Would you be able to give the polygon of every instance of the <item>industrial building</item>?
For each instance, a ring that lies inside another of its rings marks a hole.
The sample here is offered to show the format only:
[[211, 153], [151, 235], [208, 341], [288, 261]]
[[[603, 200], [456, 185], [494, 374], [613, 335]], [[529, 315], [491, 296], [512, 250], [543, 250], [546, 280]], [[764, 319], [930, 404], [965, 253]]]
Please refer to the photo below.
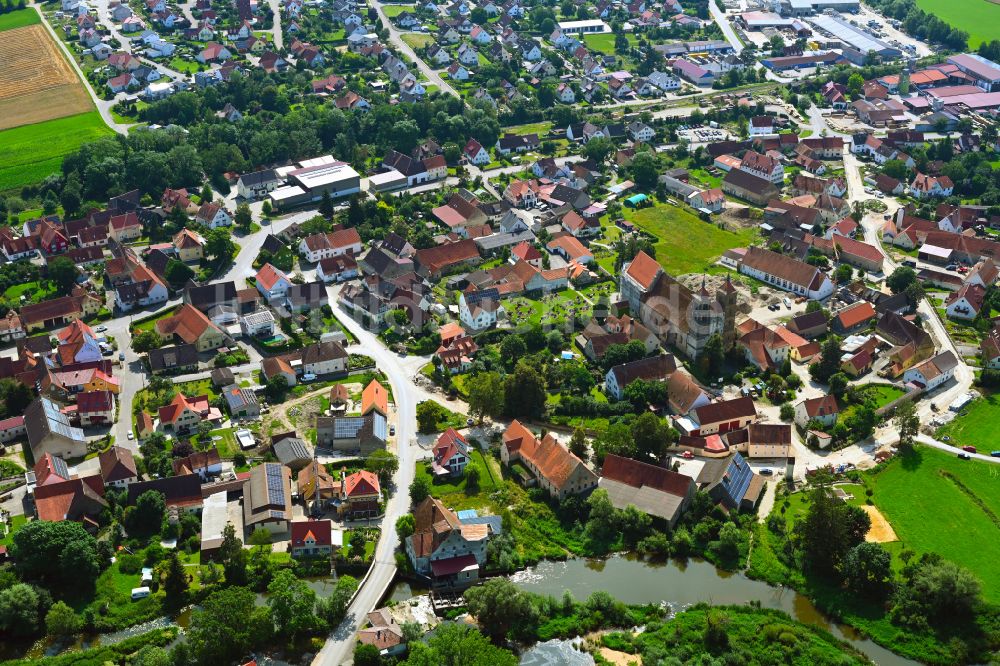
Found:
[[793, 17], [798, 16], [810, 16], [821, 13], [826, 9], [830, 9], [844, 13], [857, 13], [860, 9], [860, 0], [776, 0], [775, 6], [781, 15]]
[[558, 22], [557, 25], [560, 31], [565, 34], [583, 34], [606, 33], [612, 32], [610, 26], [602, 20], [598, 19], [593, 19], [589, 20], [563, 21]]
[[954, 65], [962, 72], [970, 76], [974, 79], [977, 86], [988, 92], [1000, 90], [1000, 65], [977, 54], [959, 54], [948, 57], [947, 62]]
[[300, 162], [295, 166], [277, 169], [278, 176], [285, 180], [286, 185], [276, 189], [269, 194], [269, 199], [275, 208], [284, 209], [320, 200], [325, 192], [335, 199], [360, 192], [360, 174], [346, 163], [338, 161], [330, 155]]
[[869, 54], [873, 53], [883, 59], [890, 60], [898, 58], [902, 55], [902, 51], [875, 37], [871, 34], [851, 24], [845, 19], [835, 16], [823, 14], [810, 18], [809, 22], [824, 33], [829, 35], [843, 44], [842, 50], [844, 57], [857, 66], [865, 64]]

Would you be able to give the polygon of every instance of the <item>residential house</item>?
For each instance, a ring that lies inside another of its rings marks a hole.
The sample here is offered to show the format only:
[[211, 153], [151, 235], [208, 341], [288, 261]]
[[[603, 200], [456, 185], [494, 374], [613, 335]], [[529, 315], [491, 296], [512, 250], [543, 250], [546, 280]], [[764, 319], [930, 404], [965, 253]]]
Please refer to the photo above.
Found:
[[724, 193], [749, 201], [760, 206], [764, 205], [769, 201], [779, 196], [779, 190], [772, 181], [753, 174], [741, 168], [735, 168], [728, 171], [722, 181], [721, 188]]
[[163, 347], [150, 350], [147, 355], [147, 359], [151, 372], [155, 375], [167, 373], [176, 374], [183, 374], [196, 371], [198, 367], [198, 348], [192, 344], [183, 344]]
[[816, 300], [822, 300], [833, 294], [833, 285], [828, 276], [817, 268], [791, 257], [758, 247], [750, 247], [744, 256], [740, 266], [740, 273], [762, 280], [781, 289]]
[[234, 419], [257, 419], [260, 415], [260, 407], [255, 392], [250, 388], [246, 388], [233, 384], [223, 388], [222, 393], [226, 403], [230, 416]]
[[219, 417], [218, 411], [211, 408], [207, 395], [203, 395], [189, 398], [182, 393], [178, 392], [169, 404], [159, 408], [158, 413], [160, 425], [163, 429], [181, 434], [188, 432], [204, 420], [211, 420], [215, 417]]
[[605, 392], [616, 400], [624, 400], [626, 387], [633, 382], [639, 380], [650, 382], [667, 382], [678, 367], [676, 361], [672, 354], [662, 354], [614, 366], [608, 371], [605, 377]]
[[302, 372], [321, 376], [347, 373], [348, 354], [338, 342], [333, 341], [310, 344], [302, 350]]
[[267, 530], [273, 536], [282, 536], [289, 532], [292, 516], [291, 470], [279, 463], [266, 462], [250, 469], [250, 477], [243, 485], [243, 508], [245, 529], [250, 533], [262, 528]]
[[877, 315], [873, 306], [868, 301], [859, 301], [837, 312], [832, 319], [833, 327], [837, 333], [844, 334], [852, 333], [866, 327], [872, 322], [876, 320]]
[[362, 242], [357, 229], [352, 227], [324, 234], [314, 234], [302, 239], [299, 245], [299, 251], [309, 262], [314, 263], [318, 262], [322, 259], [346, 255], [359, 256], [362, 249]]
[[828, 428], [836, 424], [840, 409], [835, 397], [830, 394], [804, 400], [795, 405], [795, 423], [804, 428], [811, 422], [815, 421]]
[[649, 515], [663, 519], [673, 527], [693, 500], [696, 488], [694, 480], [689, 476], [644, 462], [609, 454], [604, 459], [598, 486], [607, 492], [611, 503], [620, 510], [632, 506]]
[[686, 418], [675, 419], [676, 426], [685, 434], [697, 437], [703, 437], [714, 434], [724, 434], [732, 430], [738, 430], [746, 427], [758, 419], [758, 415], [752, 398], [742, 397], [708, 404], [693, 409]]
[[87, 443], [83, 431], [79, 428], [71, 426], [69, 417], [61, 412], [57, 404], [48, 398], [42, 397], [36, 399], [24, 410], [24, 423], [29, 447], [34, 460], [40, 460], [46, 453], [66, 459], [81, 458], [87, 453]]
[[332, 554], [333, 549], [332, 534], [332, 525], [330, 520], [305, 520], [292, 522], [290, 527], [291, 531], [290, 548], [291, 556], [296, 559], [306, 557], [324, 557], [329, 558]]
[[514, 420], [504, 433], [501, 448], [501, 460], [508, 465], [519, 461], [534, 476], [538, 486], [554, 497], [561, 500], [571, 495], [586, 493], [597, 487], [598, 477], [581, 460], [563, 446], [548, 433], [540, 440], [518, 421]]
[[199, 310], [189, 304], [182, 304], [174, 315], [155, 321], [155, 330], [160, 337], [166, 340], [176, 340], [180, 343], [194, 345], [199, 352], [207, 352], [217, 349], [226, 343], [228, 336]]
[[414, 509], [415, 532], [404, 540], [405, 550], [415, 572], [420, 575], [429, 578], [435, 587], [465, 587], [474, 583], [478, 580], [480, 566], [486, 563], [486, 547], [492, 529], [486, 524], [462, 524], [455, 513], [448, 509], [436, 498], [428, 497]]
[[139, 476], [133, 454], [129, 449], [118, 446], [113, 446], [98, 455], [102, 479], [105, 487], [123, 488], [139, 480]]
[[361, 470], [347, 475], [346, 468], [341, 472], [338, 512], [343, 517], [354, 519], [374, 518], [380, 514], [381, 491], [378, 476], [372, 472], [365, 470]]
[[986, 289], [978, 284], [972, 283], [966, 283], [959, 289], [948, 296], [946, 300], [946, 312], [949, 318], [970, 321], [977, 318], [985, 303]]
[[463, 475], [469, 460], [469, 443], [462, 435], [452, 428], [448, 428], [438, 439], [432, 451], [433, 460], [432, 465], [432, 473], [437, 477], [457, 477]]
[[285, 273], [276, 268], [272, 264], [267, 263], [257, 272], [256, 279], [256, 286], [267, 302], [270, 303], [278, 302], [284, 299], [292, 285], [290, 280]]

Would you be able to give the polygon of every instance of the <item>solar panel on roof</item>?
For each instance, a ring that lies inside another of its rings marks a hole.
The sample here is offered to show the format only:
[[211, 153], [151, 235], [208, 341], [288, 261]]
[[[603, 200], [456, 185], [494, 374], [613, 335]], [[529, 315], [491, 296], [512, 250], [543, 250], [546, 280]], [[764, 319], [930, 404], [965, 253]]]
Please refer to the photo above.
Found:
[[265, 471], [268, 495], [268, 503], [276, 505], [285, 503], [285, 496], [282, 473], [280, 465], [272, 464], [268, 464]]

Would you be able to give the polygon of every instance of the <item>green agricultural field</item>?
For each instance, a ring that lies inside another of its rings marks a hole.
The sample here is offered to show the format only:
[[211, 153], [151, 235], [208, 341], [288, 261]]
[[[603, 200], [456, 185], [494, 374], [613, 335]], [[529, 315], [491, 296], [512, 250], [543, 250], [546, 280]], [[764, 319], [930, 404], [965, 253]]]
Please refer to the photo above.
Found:
[[995, 449], [1000, 449], [1000, 442], [997, 438], [997, 434], [1000, 430], [1000, 395], [994, 394], [975, 401], [965, 408], [960, 416], [938, 430], [936, 434], [938, 440], [945, 436], [950, 436], [953, 444], [960, 446], [971, 445], [976, 447], [982, 452], [988, 452]]
[[1000, 33], [1000, 5], [986, 0], [916, 0], [917, 6], [947, 23], [953, 27], [969, 33], [969, 44], [971, 50], [977, 48], [981, 42], [996, 39]]
[[42, 21], [37, 12], [32, 9], [24, 9], [4, 14], [0, 14], [0, 31], [3, 31], [38, 24]]
[[748, 245], [755, 235], [754, 228], [732, 231], [721, 229], [713, 223], [703, 221], [693, 213], [685, 209], [664, 204], [635, 211], [625, 210], [624, 217], [645, 231], [657, 237], [655, 248], [657, 261], [670, 273], [674, 275], [704, 271], [713, 267], [714, 263], [726, 250]]
[[62, 161], [65, 156], [76, 151], [81, 145], [111, 134], [111, 130], [105, 125], [98, 111], [86, 113], [0, 131], [0, 181], [0, 192], [18, 190], [23, 186], [39, 182], [49, 175], [61, 172]]
[[[583, 40], [586, 46], [590, 49], [611, 55], [615, 54], [615, 39], [616, 35], [613, 33], [602, 33], [600, 34], [588, 34], [583, 36]], [[637, 44], [637, 38], [633, 35], [626, 35], [631, 46]]]
[[384, 5], [383, 10], [386, 16], [391, 19], [396, 17], [405, 12], [414, 12], [414, 5]]
[[407, 43], [412, 49], [419, 49], [427, 46], [434, 42], [434, 38], [431, 36], [426, 34], [410, 33], [404, 33], [402, 36], [403, 41]]
[[982, 581], [984, 598], [995, 603], [1000, 601], [1000, 525], [997, 521], [1000, 514], [1000, 466], [975, 460], [966, 461], [944, 452], [926, 447], [917, 447], [913, 455], [894, 459], [874, 476], [870, 485], [874, 492], [873, 499], [904, 545], [917, 553], [936, 552], [975, 573]]

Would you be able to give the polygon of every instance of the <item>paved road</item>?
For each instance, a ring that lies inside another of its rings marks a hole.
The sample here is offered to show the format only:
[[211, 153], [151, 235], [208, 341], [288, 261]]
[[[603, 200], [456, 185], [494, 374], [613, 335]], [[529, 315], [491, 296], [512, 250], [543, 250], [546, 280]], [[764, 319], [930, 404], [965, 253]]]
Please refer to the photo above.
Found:
[[281, 4], [280, 0], [267, 0], [273, 15], [273, 26], [271, 32], [273, 38], [274, 50], [280, 53], [283, 49], [283, 38], [281, 8]]
[[[131, 40], [127, 35], [121, 33], [110, 14], [109, 0], [97, 0], [95, 4], [98, 20], [102, 27], [108, 31], [121, 45], [122, 50], [135, 55]], [[136, 56], [143, 64], [155, 68], [161, 75], [175, 81], [187, 79], [185, 75], [167, 67], [158, 62], [148, 58]]]
[[337, 666], [350, 662], [356, 640], [356, 634], [366, 620], [366, 614], [375, 608], [394, 578], [396, 571], [394, 552], [400, 542], [394, 528], [396, 520], [409, 511], [409, 487], [414, 480], [417, 451], [416, 440], [416, 405], [420, 397], [401, 358], [384, 347], [378, 338], [352, 319], [346, 316], [336, 306], [336, 295], [340, 290], [332, 286], [329, 290], [331, 304], [340, 320], [350, 332], [356, 336], [365, 353], [374, 358], [378, 366], [387, 376], [392, 390], [397, 416], [397, 454], [399, 458], [399, 468], [393, 479], [395, 490], [386, 507], [381, 536], [375, 550], [375, 561], [349, 607], [346, 618], [329, 636], [324, 646], [312, 662], [316, 666]]
[[744, 48], [731, 24], [726, 17], [724, 11], [719, 8], [715, 0], [710, 0], [708, 4], [710, 12], [713, 18], [722, 31], [726, 39], [734, 49], [737, 54], [741, 53]]
[[376, 11], [382, 23], [389, 35], [389, 41], [402, 53], [412, 60], [415, 65], [431, 84], [436, 85], [440, 91], [461, 98], [458, 92], [421, 58], [415, 52], [402, 38], [402, 33], [389, 19], [385, 13], [382, 3], [377, 0], [371, 0], [371, 5]]
[[32, 2], [30, 6], [38, 13], [43, 24], [50, 34], [52, 38], [59, 46], [71, 64], [74, 70], [81, 80], [105, 123], [118, 134], [126, 135], [131, 125], [118, 122], [110, 112], [117, 100], [107, 101], [99, 97], [77, 62], [76, 58], [63, 41], [57, 35], [38, 4]]

